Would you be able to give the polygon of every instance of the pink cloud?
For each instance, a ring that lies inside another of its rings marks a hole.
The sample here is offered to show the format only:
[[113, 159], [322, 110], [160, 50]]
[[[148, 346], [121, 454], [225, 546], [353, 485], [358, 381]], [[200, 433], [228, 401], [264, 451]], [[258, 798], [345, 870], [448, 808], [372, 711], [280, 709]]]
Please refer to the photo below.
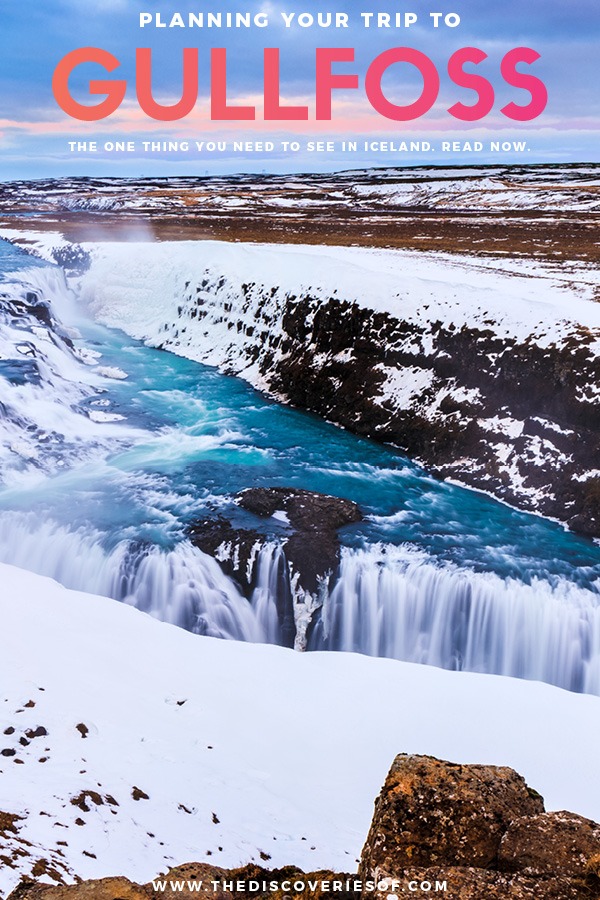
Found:
[[[339, 99], [334, 104], [332, 121], [317, 121], [311, 118], [304, 121], [266, 121], [262, 119], [262, 95], [237, 96], [233, 104], [256, 106], [257, 118], [253, 121], [212, 121], [209, 115], [209, 97], [200, 98], [197, 107], [184, 119], [173, 122], [161, 122], [151, 119], [135, 104], [127, 102], [108, 118], [97, 122], [84, 122], [73, 119], [57, 110], [56, 116], [36, 120], [0, 119], [0, 135], [17, 134], [30, 137], [55, 135], [78, 139], [110, 138], [132, 139], [139, 135], [201, 140], [205, 134], [226, 135], [242, 131], [246, 136], [249, 132], [291, 134], [296, 135], [325, 134], [355, 136], [386, 133], [396, 138], [468, 131], [477, 132], [494, 130], [545, 131], [594, 131], [600, 129], [600, 121], [594, 116], [571, 118], [545, 115], [526, 125], [509, 120], [499, 114], [492, 114], [478, 123], [464, 123], [454, 119], [441, 107], [435, 108], [429, 116], [409, 123], [399, 123], [385, 119], [372, 110], [365, 99]], [[282, 100], [286, 104], [308, 106], [311, 117], [314, 101], [313, 97], [301, 96]]]

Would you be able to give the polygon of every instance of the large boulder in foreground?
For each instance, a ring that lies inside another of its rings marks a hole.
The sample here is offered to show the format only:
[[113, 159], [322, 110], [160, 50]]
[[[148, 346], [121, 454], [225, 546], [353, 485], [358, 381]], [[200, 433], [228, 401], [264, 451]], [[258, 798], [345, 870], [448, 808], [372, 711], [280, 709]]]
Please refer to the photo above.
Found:
[[360, 874], [364, 879], [386, 877], [412, 867], [436, 866], [495, 867], [502, 838], [513, 819], [525, 816], [534, 816], [544, 811], [543, 799], [528, 787], [523, 778], [510, 768], [479, 765], [460, 765], [441, 761], [432, 757], [400, 754], [396, 757], [375, 805], [374, 816], [361, 859]]
[[519, 818], [512, 822], [501, 841], [498, 862], [500, 869], [510, 872], [520, 871], [531, 875], [545, 875], [553, 873], [570, 876], [584, 876], [592, 871], [595, 864], [600, 864], [600, 825], [588, 819], [566, 811], [548, 812], [532, 817]]
[[[549, 876], [544, 878], [513, 874], [478, 868], [462, 867], [431, 867], [420, 869], [413, 868], [397, 874], [399, 886], [395, 888], [395, 898], [433, 896], [447, 900], [596, 900], [599, 896], [588, 883], [564, 877]], [[386, 892], [365, 893], [360, 900], [388, 900]]]
[[600, 825], [575, 814], [563, 812], [545, 813], [541, 796], [527, 786], [523, 778], [511, 768], [479, 765], [458, 765], [427, 756], [397, 755], [375, 805], [374, 816], [362, 855], [359, 876], [364, 880], [386, 881], [397, 896], [408, 893], [442, 893], [447, 900], [600, 900]]
[[[197, 895], [214, 900], [283, 900], [290, 897], [296, 900], [384, 900], [391, 894], [381, 885], [380, 890], [363, 893], [345, 889], [346, 879], [352, 884], [353, 876], [342, 873], [323, 872], [305, 873], [293, 867], [277, 870], [263, 870], [253, 865], [235, 870], [220, 870], [201, 864], [186, 864], [157, 877], [165, 889], [154, 889], [153, 884], [137, 885], [124, 878], [109, 878], [65, 886], [53, 886], [39, 883], [23, 882], [10, 896], [9, 900], [149, 900], [158, 896], [190, 900]], [[394, 888], [394, 897], [433, 895], [449, 900], [568, 900], [597, 900], [599, 895], [589, 883], [562, 877], [539, 878], [474, 868], [435, 868], [405, 870], [401, 875], [399, 885]], [[300, 891], [286, 888], [298, 880], [306, 884], [306, 889]], [[338, 879], [344, 888], [332, 892], [332, 884]], [[274, 881], [277, 888], [261, 887]], [[227, 889], [221, 886], [224, 880], [229, 883]], [[215, 888], [212, 883], [213, 879], [221, 884]]]
[[11, 900], [148, 900], [152, 893], [143, 886], [135, 884], [123, 877], [109, 877], [102, 879], [82, 882], [75, 885], [50, 885], [45, 883], [24, 881], [10, 894]]

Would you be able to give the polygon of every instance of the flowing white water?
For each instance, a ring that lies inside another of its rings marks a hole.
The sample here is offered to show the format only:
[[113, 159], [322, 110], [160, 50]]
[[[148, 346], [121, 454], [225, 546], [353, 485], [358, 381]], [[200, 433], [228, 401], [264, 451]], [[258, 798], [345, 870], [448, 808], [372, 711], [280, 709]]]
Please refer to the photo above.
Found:
[[100, 534], [73, 532], [51, 521], [38, 522], [32, 515], [0, 515], [0, 560], [51, 577], [68, 587], [110, 597], [132, 605], [162, 620], [201, 634], [222, 638], [259, 642], [275, 642], [279, 636], [265, 627], [265, 622], [274, 617], [265, 608], [255, 610], [225, 575], [216, 561], [184, 540], [168, 552], [154, 545], [121, 541], [111, 550], [104, 549]]
[[[77, 310], [74, 296], [67, 286], [63, 272], [57, 268], [34, 267], [10, 276], [0, 284], [0, 484], [16, 485], [39, 481], [47, 474], [60, 472], [70, 465], [97, 459], [141, 437], [141, 432], [122, 422], [123, 417], [97, 405], [114, 378], [125, 374], [96, 365], [101, 354], [85, 346], [74, 346], [80, 333], [71, 326], [82, 315]], [[68, 316], [69, 328], [56, 317]]]
[[[572, 690], [600, 694], [600, 595], [559, 578], [552, 583], [535, 578], [530, 584], [449, 566], [440, 566], [427, 556], [407, 549], [377, 546], [362, 550], [344, 549], [339, 574], [317, 617], [308, 645], [311, 650], [353, 651], [453, 669], [502, 674], [547, 682]], [[256, 556], [255, 587], [248, 601], [212, 558], [183, 540], [170, 551], [133, 541], [121, 541], [111, 550], [104, 549], [100, 534], [72, 532], [50, 521], [39, 523], [30, 515], [0, 515], [0, 559], [51, 577], [72, 588], [108, 596], [133, 605], [160, 619], [196, 632], [223, 638], [274, 643], [289, 643], [289, 621], [282, 627], [289, 606], [289, 586], [282, 568], [284, 561], [280, 546], [268, 542]]]
[[548, 682], [575, 691], [600, 693], [600, 596], [592, 590], [582, 589], [562, 578], [552, 583], [536, 578], [529, 584], [487, 573], [478, 573], [449, 566], [438, 566], [426, 557], [397, 548], [375, 548], [344, 553], [337, 583], [328, 598], [309, 646], [313, 649], [345, 650], [439, 666], [444, 668], [501, 674]]
[[[70, 587], [115, 598], [191, 631], [231, 639], [302, 645], [310, 614], [322, 602], [308, 629], [308, 649], [346, 650], [457, 669], [497, 673], [546, 681], [569, 689], [600, 694], [600, 596], [597, 589], [598, 550], [538, 519], [522, 517], [476, 494], [434, 482], [407, 461], [306, 417], [242, 393], [238, 382], [203, 369], [97, 329], [94, 349], [56, 321], [56, 309], [69, 322], [88, 329], [60, 270], [40, 267], [12, 276], [0, 289], [0, 437], [0, 466], [4, 483], [0, 521], [0, 560], [50, 576]], [[281, 525], [253, 556], [245, 579], [253, 584], [247, 599], [214, 559], [181, 538], [189, 521], [212, 514], [245, 486], [291, 483], [355, 500], [371, 515], [353, 549], [345, 547], [339, 573], [317, 598], [304, 596], [290, 580], [280, 541]], [[33, 310], [37, 301], [52, 300], [52, 324]], [[404, 549], [406, 540], [426, 552]]]
[[[252, 606], [268, 640], [273, 643], [293, 643], [293, 620], [284, 631], [283, 635], [278, 615], [285, 621], [285, 609], [288, 599], [287, 593], [286, 564], [285, 558], [280, 545], [268, 541], [257, 554], [255, 584], [251, 600]], [[291, 634], [286, 632], [291, 625]]]

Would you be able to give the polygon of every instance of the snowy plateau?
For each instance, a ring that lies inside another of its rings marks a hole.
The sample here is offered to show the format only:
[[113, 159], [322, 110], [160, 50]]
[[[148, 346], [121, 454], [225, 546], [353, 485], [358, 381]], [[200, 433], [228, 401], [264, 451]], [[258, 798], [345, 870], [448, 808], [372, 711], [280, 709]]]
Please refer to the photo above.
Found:
[[207, 638], [190, 634], [109, 599], [66, 590], [52, 580], [0, 564], [1, 594], [0, 810], [22, 817], [3, 841], [0, 889], [5, 895], [42, 859], [66, 881], [119, 874], [144, 882], [175, 864], [207, 857], [226, 868], [270, 856], [270, 866], [297, 865], [310, 872], [322, 867], [354, 872], [368, 829], [374, 801], [396, 752], [425, 753], [452, 760], [513, 766], [542, 791], [548, 809], [568, 808], [597, 820], [600, 816], [600, 787], [597, 777], [597, 747], [600, 740], [600, 698], [570, 693], [547, 685], [493, 676], [468, 674], [350, 654], [319, 653], [299, 654], [283, 648]]

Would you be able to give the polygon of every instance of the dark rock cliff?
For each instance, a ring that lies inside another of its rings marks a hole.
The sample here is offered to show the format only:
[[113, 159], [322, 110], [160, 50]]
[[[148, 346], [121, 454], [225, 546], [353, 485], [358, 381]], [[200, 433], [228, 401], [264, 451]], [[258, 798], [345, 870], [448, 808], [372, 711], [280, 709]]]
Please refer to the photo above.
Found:
[[217, 360], [222, 370], [248, 378], [281, 400], [317, 414], [356, 433], [394, 445], [438, 474], [489, 492], [518, 507], [557, 518], [584, 535], [600, 536], [600, 406], [598, 399], [600, 367], [595, 330], [572, 323], [561, 336], [506, 337], [499, 320], [455, 325], [433, 320], [424, 310], [422, 321], [408, 320], [317, 291], [297, 296], [266, 284], [244, 283], [240, 288], [223, 276], [208, 271], [199, 286], [190, 282], [178, 312], [177, 327], [165, 323], [163, 348], [192, 347], [194, 357], [204, 359], [201, 343], [217, 331], [222, 337]]
[[[278, 641], [285, 646], [304, 646], [304, 631], [297, 627], [295, 605], [308, 599], [311, 606], [317, 602], [320, 592], [337, 572], [340, 560], [340, 545], [338, 530], [344, 526], [360, 521], [362, 516], [356, 503], [348, 500], [306, 490], [280, 487], [246, 489], [236, 497], [237, 504], [255, 517], [256, 529], [236, 527], [223, 516], [193, 521], [187, 530], [193, 544], [217, 559], [226, 575], [233, 578], [247, 598], [260, 585], [261, 553], [271, 542], [276, 563], [269, 575], [278, 583], [268, 585], [276, 604], [280, 632]], [[272, 528], [277, 523], [277, 533], [273, 534]]]

